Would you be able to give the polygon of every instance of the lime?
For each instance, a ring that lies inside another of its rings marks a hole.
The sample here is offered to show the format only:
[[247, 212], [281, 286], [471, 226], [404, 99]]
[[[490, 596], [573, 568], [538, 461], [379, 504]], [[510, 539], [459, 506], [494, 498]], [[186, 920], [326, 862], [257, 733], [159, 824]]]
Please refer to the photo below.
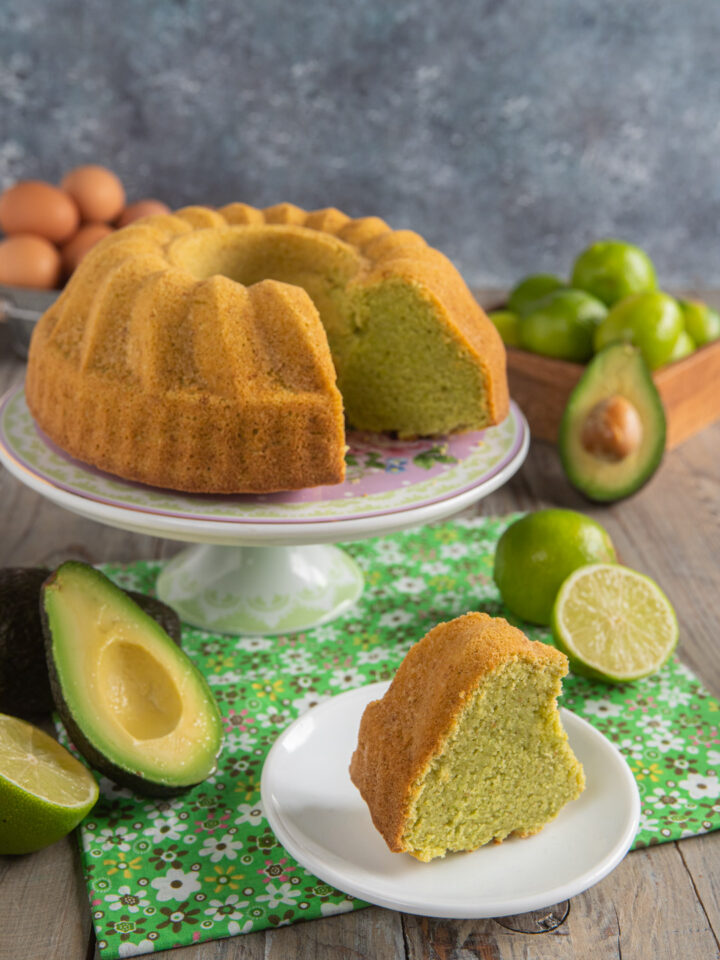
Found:
[[578, 567], [597, 562], [612, 563], [615, 559], [615, 550], [607, 533], [598, 523], [578, 512], [561, 509], [545, 509], [526, 515], [509, 526], [500, 538], [496, 549], [493, 575], [504, 602], [511, 612], [519, 618], [544, 625], [549, 625], [556, 594], [566, 577]]
[[489, 319], [494, 323], [504, 343], [508, 346], [516, 347], [519, 346], [519, 318], [515, 313], [505, 310], [492, 311], [488, 315]]
[[643, 251], [634, 245], [617, 240], [607, 239], [594, 243], [580, 254], [573, 267], [571, 282], [572, 286], [589, 292], [609, 306], [632, 294], [656, 290], [657, 284], [655, 270], [651, 261]]
[[668, 660], [678, 641], [678, 624], [672, 605], [656, 583], [648, 577], [618, 564], [594, 564], [575, 570], [563, 584], [558, 593], [553, 612], [553, 633], [557, 646], [567, 654], [574, 671], [589, 677], [615, 683], [629, 682], [654, 673]]
[[98, 797], [97, 783], [91, 773], [63, 747], [40, 729], [20, 719], [0, 714], [0, 854], [23, 854], [38, 850], [55, 842], [73, 830], [93, 807]]
[[594, 344], [596, 352], [611, 343], [621, 341], [631, 343], [639, 347], [649, 367], [654, 370], [668, 362], [675, 348], [677, 339], [684, 328], [682, 313], [676, 300], [663, 292], [639, 294], [626, 298], [612, 308], [605, 319], [595, 331]]
[[695, 351], [696, 345], [693, 339], [686, 330], [682, 330], [679, 334], [672, 352], [667, 362], [672, 363], [681, 359], [689, 355]]
[[535, 274], [523, 278], [514, 288], [509, 297], [507, 306], [510, 311], [519, 314], [525, 313], [539, 300], [550, 293], [566, 287], [565, 283], [556, 276], [551, 274]]
[[530, 351], [547, 356], [583, 363], [593, 355], [593, 336], [598, 323], [604, 320], [607, 310], [599, 300], [582, 291], [566, 289], [553, 292], [535, 303], [530, 311], [521, 317], [519, 326], [521, 346]]
[[686, 331], [697, 346], [702, 346], [720, 337], [720, 314], [703, 302], [694, 300], [681, 300], [679, 302], [683, 315]]

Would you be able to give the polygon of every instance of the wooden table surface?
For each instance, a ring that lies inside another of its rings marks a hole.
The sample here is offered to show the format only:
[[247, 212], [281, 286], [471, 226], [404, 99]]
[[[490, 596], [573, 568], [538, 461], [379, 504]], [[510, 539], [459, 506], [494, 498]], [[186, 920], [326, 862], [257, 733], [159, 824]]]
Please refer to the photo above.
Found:
[[[476, 921], [448, 921], [409, 916], [376, 908], [172, 951], [173, 960], [266, 960], [377, 958], [452, 960], [521, 958], [567, 960], [709, 960], [720, 955], [720, 836], [720, 832], [631, 853], [608, 877], [567, 905], [521, 917]], [[558, 505], [583, 510], [606, 526], [624, 562], [658, 579], [676, 607], [681, 627], [680, 657], [696, 671], [716, 697], [720, 693], [720, 431], [719, 422], [670, 453], [652, 481], [631, 500], [609, 507], [590, 507], [565, 482], [554, 447], [534, 442], [526, 463], [512, 481], [473, 508], [487, 515]], [[0, 857], [0, 960], [91, 960], [97, 952], [75, 838], [70, 837], [41, 852], [23, 857]], [[128, 533], [74, 516], [24, 487], [0, 466], [0, 565], [53, 565], [71, 556], [93, 562], [170, 557], [181, 544]], [[0, 393], [24, 377], [24, 365], [10, 353], [7, 332], [0, 327]]]

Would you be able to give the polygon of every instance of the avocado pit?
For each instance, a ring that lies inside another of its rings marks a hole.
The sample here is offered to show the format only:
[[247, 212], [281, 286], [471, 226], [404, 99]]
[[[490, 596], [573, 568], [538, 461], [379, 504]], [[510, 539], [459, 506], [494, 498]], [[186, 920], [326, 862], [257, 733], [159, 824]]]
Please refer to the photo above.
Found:
[[615, 394], [596, 403], [591, 409], [582, 427], [581, 434], [581, 444], [589, 454], [609, 462], [618, 462], [625, 459], [640, 446], [643, 436], [643, 423], [637, 409], [630, 401], [620, 394]]

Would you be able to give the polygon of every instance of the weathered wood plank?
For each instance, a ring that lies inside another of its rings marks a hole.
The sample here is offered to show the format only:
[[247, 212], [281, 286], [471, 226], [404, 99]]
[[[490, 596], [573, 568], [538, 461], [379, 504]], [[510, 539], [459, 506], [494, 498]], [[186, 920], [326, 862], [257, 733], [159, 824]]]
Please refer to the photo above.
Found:
[[574, 960], [573, 946], [565, 924], [550, 932], [536, 935], [512, 932], [493, 920], [445, 920], [407, 916], [403, 918], [408, 960], [491, 960], [538, 960], [543, 957], [551, 957], [555, 960]]
[[468, 960], [473, 957], [489, 960], [526, 960], [544, 957], [613, 960], [631, 957], [635, 960], [676, 960], [681, 956], [718, 957], [718, 942], [708, 924], [709, 913], [717, 909], [717, 884], [712, 878], [707, 885], [709, 910], [704, 909], [696, 894], [695, 884], [674, 844], [632, 853], [602, 882], [574, 899], [565, 923], [548, 933], [531, 934], [507, 930], [497, 921], [448, 921], [405, 916], [404, 923], [409, 960]]
[[32, 855], [13, 857], [0, 857], [0, 960], [46, 960], [57, 958], [84, 960], [87, 954], [91, 931], [90, 911], [75, 840], [72, 836]]
[[369, 958], [402, 958], [405, 954], [400, 914], [375, 907], [364, 910], [267, 931], [265, 960], [355, 960]]
[[622, 884], [623, 896], [613, 896], [620, 930], [621, 957], [630, 957], [634, 960], [675, 960], [686, 957], [701, 958], [711, 960], [720, 956], [717, 943], [695, 891], [691, 877], [681, 869], [683, 863], [676, 844], [665, 844], [650, 849], [637, 851], [628, 856], [618, 869], [617, 883]]
[[692, 838], [677, 844], [677, 848], [695, 889], [696, 895], [711, 928], [720, 952], [720, 831], [698, 839]]
[[572, 909], [566, 925], [571, 938], [575, 957], [597, 960], [619, 960], [630, 957], [634, 960], [676, 960], [681, 957], [715, 957], [717, 945], [682, 859], [675, 844], [667, 844], [644, 850], [634, 851], [603, 881], [572, 900]]
[[[571, 911], [566, 923], [567, 931], [571, 939], [574, 957], [596, 960], [622, 960], [621, 931], [615, 901], [627, 895], [627, 870], [622, 862], [617, 869], [602, 882], [571, 901]], [[660, 960], [668, 960], [663, 956]]]

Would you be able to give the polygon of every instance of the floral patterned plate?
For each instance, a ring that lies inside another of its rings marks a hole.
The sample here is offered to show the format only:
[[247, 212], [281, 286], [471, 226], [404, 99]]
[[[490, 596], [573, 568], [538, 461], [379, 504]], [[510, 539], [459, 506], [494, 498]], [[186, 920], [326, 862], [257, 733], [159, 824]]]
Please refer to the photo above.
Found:
[[[528, 450], [529, 432], [524, 416], [515, 404], [502, 424], [485, 430], [436, 439], [401, 442], [377, 435], [356, 433], [350, 435], [346, 482], [342, 484], [260, 496], [243, 495], [229, 496], [189, 495], [124, 481], [69, 458], [35, 427], [21, 388], [14, 389], [0, 403], [0, 461], [23, 482], [66, 508], [109, 524], [141, 532], [206, 543], [320, 543], [363, 536], [440, 518], [463, 508], [503, 484], [520, 467]], [[323, 526], [332, 525], [332, 532], [322, 531]]]
[[266, 758], [261, 783], [263, 809], [278, 839], [300, 864], [340, 890], [380, 906], [422, 915], [451, 918], [484, 918], [516, 914], [546, 907], [582, 892], [606, 876], [625, 856], [637, 832], [640, 810], [639, 792], [628, 765], [614, 746], [587, 722], [564, 708], [560, 712], [572, 746], [585, 769], [587, 785], [582, 795], [563, 809], [556, 819], [535, 836], [491, 844], [470, 853], [452, 855], [424, 864], [407, 855], [392, 854], [373, 825], [367, 807], [349, 777], [348, 768], [362, 712], [369, 702], [382, 696], [389, 684], [383, 681], [346, 692], [302, 715], [281, 734]]

